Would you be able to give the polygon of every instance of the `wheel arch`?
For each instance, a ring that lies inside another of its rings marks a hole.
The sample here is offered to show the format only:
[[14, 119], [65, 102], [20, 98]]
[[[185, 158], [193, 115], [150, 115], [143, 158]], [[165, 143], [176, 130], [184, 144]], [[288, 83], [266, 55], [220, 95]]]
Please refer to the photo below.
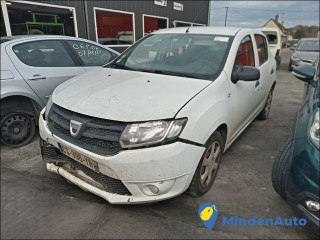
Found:
[[1, 116], [11, 112], [22, 112], [27, 114], [33, 117], [36, 117], [39, 113], [41, 111], [43, 103], [41, 106], [38, 102], [31, 98], [27, 96], [21, 95], [10, 95], [3, 98], [1, 98]]

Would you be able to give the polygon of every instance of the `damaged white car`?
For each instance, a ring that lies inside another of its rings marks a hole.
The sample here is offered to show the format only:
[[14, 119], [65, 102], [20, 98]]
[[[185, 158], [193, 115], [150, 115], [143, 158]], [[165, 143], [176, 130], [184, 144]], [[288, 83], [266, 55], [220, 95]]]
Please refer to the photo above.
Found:
[[164, 29], [146, 36], [128, 49], [108, 65], [73, 78], [56, 88], [46, 107], [41, 113], [39, 122], [40, 128], [42, 156], [49, 171], [57, 173], [76, 185], [105, 199], [111, 203], [142, 203], [162, 200], [174, 197], [188, 190], [192, 195], [199, 196], [209, 191], [216, 177], [223, 153], [255, 118], [266, 119], [269, 113], [276, 76], [276, 63], [268, 48], [268, 43], [263, 33], [256, 30], [232, 28], [198, 27]]

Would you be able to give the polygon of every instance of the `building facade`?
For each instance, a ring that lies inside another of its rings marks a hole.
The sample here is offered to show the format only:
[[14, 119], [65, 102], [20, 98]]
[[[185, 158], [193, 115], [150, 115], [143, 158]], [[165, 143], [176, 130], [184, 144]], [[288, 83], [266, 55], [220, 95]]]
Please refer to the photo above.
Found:
[[94, 0], [48, 0], [32, 1], [8, 0], [1, 2], [1, 36], [6, 36], [26, 34], [51, 34], [75, 36], [92, 40], [111, 47], [117, 50], [121, 51], [126, 48], [146, 34], [159, 29], [183, 26], [195, 26], [208, 25], [209, 18], [210, 0], [196, 0], [192, 1], [170, 0], [150, 0], [146, 1], [134, 0], [108, 0], [104, 1]]
[[289, 40], [289, 39], [293, 37], [289, 35], [286, 28], [282, 25], [284, 24], [279, 23], [279, 15], [277, 14], [274, 19], [272, 19], [268, 20], [265, 24], [263, 24], [261, 28], [276, 28], [280, 31], [282, 43], [282, 47], [286, 47]]

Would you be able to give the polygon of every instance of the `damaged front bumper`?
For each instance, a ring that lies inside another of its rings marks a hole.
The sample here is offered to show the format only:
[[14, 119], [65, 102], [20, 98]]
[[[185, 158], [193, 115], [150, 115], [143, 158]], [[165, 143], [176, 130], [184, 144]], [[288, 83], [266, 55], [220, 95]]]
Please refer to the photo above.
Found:
[[[197, 146], [180, 142], [160, 146], [141, 149], [128, 150], [124, 150], [112, 156], [106, 156], [95, 154], [63, 140], [52, 134], [48, 128], [47, 121], [44, 120], [42, 111], [39, 121], [39, 128], [41, 139], [41, 149], [43, 160], [46, 162], [47, 170], [59, 174], [71, 182], [83, 189], [99, 196], [111, 203], [118, 204], [142, 203], [153, 202], [168, 199], [179, 195], [185, 191], [189, 186], [200, 159], [204, 151], [204, 147]], [[99, 171], [95, 171], [66, 155], [61, 152], [61, 145], [66, 146], [80, 154], [95, 161], [98, 165]]]

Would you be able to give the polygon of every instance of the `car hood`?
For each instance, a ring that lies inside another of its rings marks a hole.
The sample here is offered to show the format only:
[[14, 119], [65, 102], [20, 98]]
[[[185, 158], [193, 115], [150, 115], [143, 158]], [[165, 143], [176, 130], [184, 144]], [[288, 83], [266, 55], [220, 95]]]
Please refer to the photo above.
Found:
[[72, 111], [87, 115], [105, 119], [115, 120], [128, 122], [154, 120], [173, 118], [182, 107], [201, 90], [211, 83], [211, 81], [195, 79], [133, 71], [104, 68], [99, 68], [75, 77], [58, 86], [52, 94], [52, 100], [55, 104]]
[[309, 60], [313, 62], [319, 57], [319, 52], [315, 52], [303, 51], [295, 51], [293, 55], [297, 57], [302, 60], [307, 60], [307, 61]]

